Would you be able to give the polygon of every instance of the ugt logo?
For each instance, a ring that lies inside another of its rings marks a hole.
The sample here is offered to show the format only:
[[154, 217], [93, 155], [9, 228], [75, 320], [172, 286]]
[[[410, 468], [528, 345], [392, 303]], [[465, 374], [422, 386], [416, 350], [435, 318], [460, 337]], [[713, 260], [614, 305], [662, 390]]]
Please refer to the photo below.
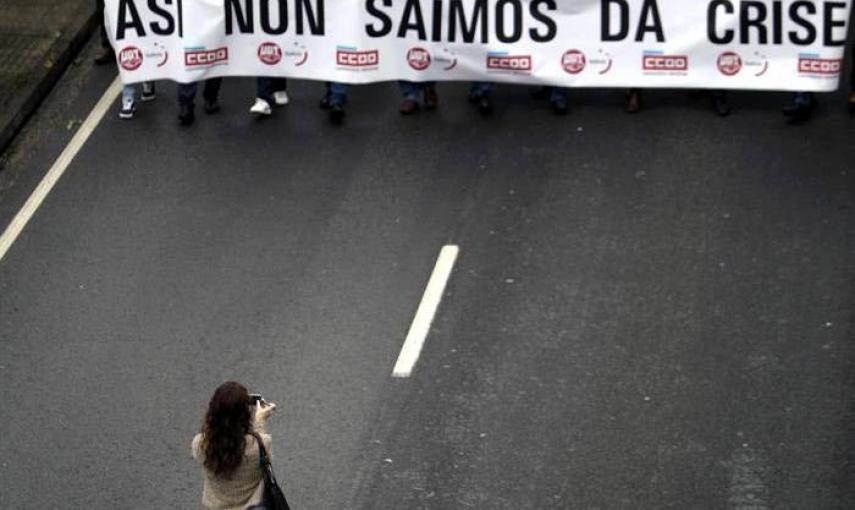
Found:
[[143, 62], [143, 52], [138, 48], [133, 46], [129, 46], [122, 49], [118, 54], [118, 58], [120, 66], [127, 71], [133, 71], [139, 68]]
[[419, 47], [413, 47], [407, 51], [407, 60], [411, 68], [412, 68], [418, 71], [423, 71], [430, 67], [432, 61], [430, 53], [426, 49]]
[[277, 44], [273, 42], [263, 42], [258, 48], [257, 54], [260, 61], [265, 64], [273, 66], [277, 64], [281, 61], [283, 54], [281, 47]]
[[584, 53], [579, 50], [573, 49], [564, 53], [562, 57], [562, 66], [565, 71], [570, 74], [578, 74], [583, 71], [586, 66], [586, 58]]
[[721, 53], [717, 59], [717, 67], [722, 74], [726, 76], [734, 76], [742, 69], [742, 59], [737, 53], [728, 51], [728, 52]]

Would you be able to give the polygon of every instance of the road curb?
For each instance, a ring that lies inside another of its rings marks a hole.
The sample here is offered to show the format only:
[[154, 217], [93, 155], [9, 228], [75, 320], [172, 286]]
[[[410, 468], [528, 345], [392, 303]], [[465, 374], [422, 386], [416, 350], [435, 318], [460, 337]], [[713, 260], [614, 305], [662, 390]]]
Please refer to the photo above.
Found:
[[[89, 39], [92, 33], [98, 25], [94, 4], [87, 8], [81, 8], [44, 55], [41, 64], [33, 74], [33, 78], [23, 95], [12, 102], [10, 111], [15, 112], [6, 119], [0, 119], [0, 156], [8, 149], [17, 135], [37, 110]], [[4, 167], [0, 165], [0, 173]]]

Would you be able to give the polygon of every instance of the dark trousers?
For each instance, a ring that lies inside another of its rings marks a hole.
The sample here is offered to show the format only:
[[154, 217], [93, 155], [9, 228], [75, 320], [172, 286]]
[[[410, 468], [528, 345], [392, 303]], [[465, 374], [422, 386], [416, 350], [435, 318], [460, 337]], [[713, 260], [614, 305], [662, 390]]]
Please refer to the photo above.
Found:
[[283, 91], [287, 90], [287, 78], [282, 78], [260, 77], [257, 80], [257, 97], [262, 99], [270, 103], [274, 102], [272, 96], [274, 92]]
[[855, 44], [853, 44], [852, 53], [853, 56], [851, 60], [852, 60], [852, 66], [850, 78], [850, 89], [851, 91], [855, 91]]
[[96, 15], [100, 28], [100, 43], [102, 48], [109, 48], [110, 44], [105, 25], [104, 20], [105, 0], [96, 0]]
[[[197, 89], [197, 82], [189, 83], [178, 83], [177, 92], [179, 105], [188, 105], [193, 108]], [[222, 81], [222, 78], [214, 78], [206, 80], [203, 92], [203, 98], [209, 102], [214, 102], [217, 100]]]

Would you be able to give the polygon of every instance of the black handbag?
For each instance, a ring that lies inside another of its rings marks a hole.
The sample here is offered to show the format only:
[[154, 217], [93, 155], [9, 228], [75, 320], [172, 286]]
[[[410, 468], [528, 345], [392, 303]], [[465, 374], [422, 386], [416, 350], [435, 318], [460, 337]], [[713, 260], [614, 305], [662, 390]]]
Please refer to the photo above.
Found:
[[264, 494], [263, 498], [264, 504], [267, 510], [291, 510], [282, 490], [276, 481], [272, 466], [262, 440], [258, 434], [253, 432], [252, 434], [258, 442], [260, 457], [260, 465], [262, 470], [264, 485]]

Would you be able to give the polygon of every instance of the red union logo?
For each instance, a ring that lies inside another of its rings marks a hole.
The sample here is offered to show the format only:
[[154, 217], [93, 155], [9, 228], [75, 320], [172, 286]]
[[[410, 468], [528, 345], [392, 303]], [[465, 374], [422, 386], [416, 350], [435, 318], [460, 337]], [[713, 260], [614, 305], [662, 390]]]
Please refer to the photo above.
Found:
[[688, 57], [684, 55], [672, 55], [650, 54], [644, 54], [642, 65], [644, 71], [688, 71]]
[[717, 65], [720, 72], [727, 76], [734, 76], [742, 69], [742, 61], [740, 56], [733, 52], [725, 52], [720, 54], [717, 60]]
[[418, 71], [424, 71], [430, 66], [432, 61], [430, 53], [425, 48], [415, 47], [409, 50], [407, 54], [407, 61], [412, 68]]
[[258, 48], [258, 57], [261, 62], [268, 65], [275, 65], [281, 61], [283, 54], [281, 47], [277, 44], [273, 42], [263, 42]]
[[350, 67], [376, 67], [379, 63], [379, 50], [371, 50], [361, 51], [346, 49], [338, 49], [336, 53], [336, 61], [339, 66]]
[[823, 59], [815, 57], [800, 57], [798, 63], [798, 69], [800, 73], [820, 75], [836, 75], [840, 73], [842, 68], [842, 59]]
[[489, 70], [522, 71], [532, 71], [532, 57], [529, 55], [517, 55], [519, 56], [506, 55], [488, 54], [486, 63], [488, 71]]
[[132, 46], [127, 46], [119, 52], [118, 58], [120, 66], [127, 71], [133, 71], [137, 69], [142, 65], [143, 59], [143, 53], [139, 48]]
[[222, 48], [208, 49], [203, 49], [185, 50], [185, 65], [189, 67], [210, 66], [222, 62], [228, 62], [228, 47], [220, 47]]
[[570, 74], [577, 74], [584, 70], [586, 63], [586, 57], [580, 50], [573, 49], [564, 53], [562, 57], [562, 66], [565, 71]]

